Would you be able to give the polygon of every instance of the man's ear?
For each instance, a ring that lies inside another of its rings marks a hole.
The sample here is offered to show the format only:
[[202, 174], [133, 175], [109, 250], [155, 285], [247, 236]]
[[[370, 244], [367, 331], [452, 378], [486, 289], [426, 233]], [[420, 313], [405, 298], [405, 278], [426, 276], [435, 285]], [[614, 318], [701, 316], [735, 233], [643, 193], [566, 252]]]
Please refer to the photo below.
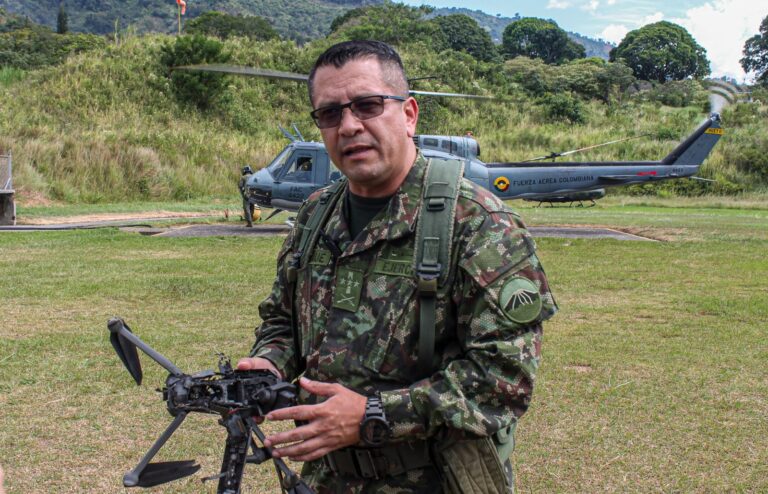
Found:
[[405, 115], [406, 121], [407, 133], [409, 137], [413, 137], [416, 132], [416, 127], [418, 119], [419, 109], [417, 101], [413, 97], [409, 97], [403, 104], [403, 110]]

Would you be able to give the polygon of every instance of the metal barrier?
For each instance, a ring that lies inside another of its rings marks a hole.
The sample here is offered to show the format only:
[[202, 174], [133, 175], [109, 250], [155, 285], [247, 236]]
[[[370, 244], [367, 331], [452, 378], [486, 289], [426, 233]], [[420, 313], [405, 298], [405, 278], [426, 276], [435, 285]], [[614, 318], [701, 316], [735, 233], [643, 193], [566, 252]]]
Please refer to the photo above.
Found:
[[12, 178], [12, 157], [10, 152], [6, 155], [0, 155], [0, 225], [16, 225], [16, 212], [14, 198], [14, 192]]
[[6, 155], [0, 154], [0, 190], [13, 190], [12, 177], [12, 157], [10, 152]]

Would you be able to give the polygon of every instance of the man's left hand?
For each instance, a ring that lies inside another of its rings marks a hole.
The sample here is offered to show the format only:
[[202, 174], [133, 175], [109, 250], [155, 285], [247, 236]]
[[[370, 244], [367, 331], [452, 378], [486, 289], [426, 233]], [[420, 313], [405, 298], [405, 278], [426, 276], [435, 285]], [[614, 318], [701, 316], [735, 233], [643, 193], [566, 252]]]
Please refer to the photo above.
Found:
[[301, 405], [272, 411], [265, 417], [269, 420], [293, 420], [302, 421], [307, 423], [292, 430], [275, 434], [266, 438], [265, 446], [272, 447], [282, 444], [295, 443], [272, 451], [275, 457], [287, 457], [295, 461], [311, 461], [317, 459], [334, 450], [359, 443], [359, 427], [365, 412], [367, 397], [357, 393], [339, 384], [331, 384], [314, 381], [301, 377], [300, 386], [311, 394], [328, 397], [324, 402], [314, 405]]

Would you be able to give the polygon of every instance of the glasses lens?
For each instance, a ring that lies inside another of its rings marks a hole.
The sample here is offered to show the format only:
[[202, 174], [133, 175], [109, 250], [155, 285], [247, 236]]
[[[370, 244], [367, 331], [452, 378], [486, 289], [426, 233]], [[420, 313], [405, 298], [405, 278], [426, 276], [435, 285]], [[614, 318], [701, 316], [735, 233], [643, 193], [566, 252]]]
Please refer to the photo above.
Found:
[[350, 106], [352, 111], [356, 117], [362, 120], [369, 119], [381, 115], [383, 112], [384, 98], [380, 96], [372, 96], [353, 101]]
[[342, 107], [332, 107], [315, 110], [312, 114], [317, 126], [320, 128], [327, 128], [336, 126], [340, 123], [342, 111]]

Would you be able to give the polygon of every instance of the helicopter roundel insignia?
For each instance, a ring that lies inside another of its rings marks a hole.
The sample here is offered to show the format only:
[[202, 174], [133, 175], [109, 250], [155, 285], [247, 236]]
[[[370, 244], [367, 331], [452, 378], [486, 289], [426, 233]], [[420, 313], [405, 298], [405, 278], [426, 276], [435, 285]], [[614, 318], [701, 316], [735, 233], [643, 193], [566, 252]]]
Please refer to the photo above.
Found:
[[541, 296], [537, 287], [532, 281], [526, 278], [516, 276], [507, 280], [501, 289], [499, 297], [500, 307], [509, 318], [513, 321], [520, 324], [526, 324], [538, 319], [542, 307], [542, 301]]
[[498, 190], [503, 192], [507, 190], [509, 188], [510, 182], [508, 178], [503, 176], [498, 176], [494, 181], [494, 185]]

